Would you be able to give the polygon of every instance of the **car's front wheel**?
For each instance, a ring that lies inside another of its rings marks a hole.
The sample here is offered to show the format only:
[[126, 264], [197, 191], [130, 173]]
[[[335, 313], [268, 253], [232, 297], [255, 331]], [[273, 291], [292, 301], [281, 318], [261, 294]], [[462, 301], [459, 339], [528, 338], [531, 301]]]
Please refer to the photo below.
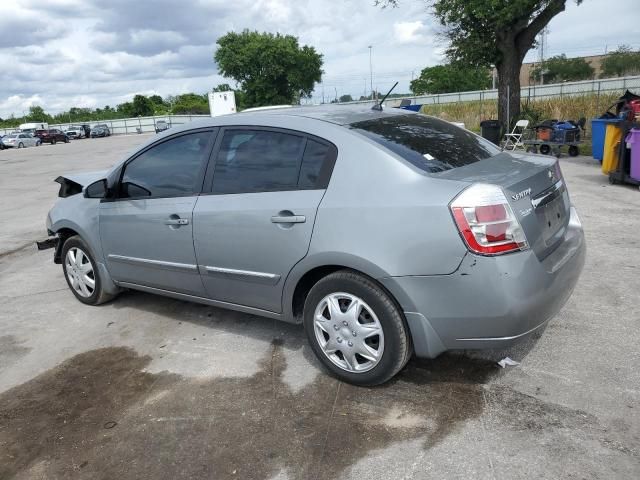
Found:
[[72, 236], [65, 241], [62, 251], [63, 263], [63, 270], [68, 286], [77, 299], [83, 303], [91, 305], [97, 305], [106, 302], [114, 297], [104, 292], [102, 288], [102, 281], [95, 261], [89, 249], [83, 240], [78, 236]]
[[411, 356], [411, 343], [405, 321], [401, 312], [389, 294], [369, 278], [351, 270], [342, 270], [326, 276], [313, 286], [305, 301], [303, 320], [308, 339], [314, 352], [327, 369], [339, 378], [347, 382], [359, 385], [376, 385], [386, 382], [402, 369]]

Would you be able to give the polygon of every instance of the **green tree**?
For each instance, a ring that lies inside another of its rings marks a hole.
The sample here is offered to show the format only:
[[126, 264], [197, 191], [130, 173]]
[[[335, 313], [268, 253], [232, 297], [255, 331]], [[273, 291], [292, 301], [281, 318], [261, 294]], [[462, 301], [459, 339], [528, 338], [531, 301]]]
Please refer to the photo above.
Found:
[[532, 70], [532, 76], [536, 81], [540, 81], [542, 72], [544, 71], [544, 83], [550, 83], [568, 81], [578, 81], [593, 78], [594, 70], [588, 62], [582, 58], [567, 58], [565, 53], [545, 60], [543, 65], [539, 65]]
[[47, 114], [41, 106], [34, 105], [29, 107], [29, 112], [25, 119], [28, 122], [50, 122], [53, 118]]
[[[520, 84], [519, 75], [525, 55], [534, 45], [538, 34], [554, 17], [565, 10], [567, 0], [425, 0], [432, 8], [433, 14], [444, 28], [444, 36], [450, 41], [446, 54], [452, 62], [460, 61], [475, 67], [487, 67], [494, 63], [498, 73], [498, 90], [499, 102], [498, 117], [505, 129], [508, 115], [511, 119], [517, 119], [520, 114]], [[383, 6], [398, 6], [398, 0], [377, 0], [377, 4]], [[575, 0], [579, 5], [583, 0]]]
[[341, 95], [339, 98], [339, 102], [341, 103], [348, 102], [352, 102], [353, 100], [352, 96], [349, 94], [344, 94], [346, 95]]
[[488, 88], [491, 84], [491, 80], [489, 70], [485, 68], [472, 68], [461, 65], [453, 64], [447, 64], [424, 68], [421, 72], [420, 76], [410, 83], [410, 87], [413, 93], [417, 95], [422, 94], [434, 94], [475, 90], [482, 90]]
[[234, 91], [234, 90], [229, 84], [225, 83], [218, 85], [211, 90], [214, 92], [221, 92]]
[[607, 55], [603, 61], [601, 66], [602, 70], [601, 78], [620, 76], [635, 75], [640, 74], [640, 51], [633, 51], [629, 46], [621, 45], [617, 50]]
[[149, 116], [153, 115], [154, 111], [154, 103], [147, 97], [143, 95], [135, 95], [132, 104], [132, 116], [136, 117], [139, 116]]
[[172, 114], [207, 114], [210, 112], [208, 102], [208, 94], [200, 95], [193, 93], [188, 93], [174, 97], [171, 110]]
[[305, 45], [300, 48], [297, 38], [292, 36], [245, 30], [241, 33], [229, 32], [217, 40], [218, 48], [215, 53], [214, 58], [222, 75], [234, 79], [245, 93], [245, 102], [247, 106], [257, 106], [298, 103], [301, 97], [310, 97], [316, 82], [320, 82], [322, 74], [322, 55], [316, 52], [315, 48]]

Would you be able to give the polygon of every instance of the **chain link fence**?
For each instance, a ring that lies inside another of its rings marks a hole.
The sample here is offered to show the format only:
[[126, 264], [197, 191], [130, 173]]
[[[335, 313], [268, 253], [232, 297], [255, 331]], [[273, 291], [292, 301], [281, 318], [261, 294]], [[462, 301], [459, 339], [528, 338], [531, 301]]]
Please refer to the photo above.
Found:
[[[166, 115], [162, 116], [139, 117], [113, 120], [103, 120], [87, 122], [82, 121], [59, 124], [49, 124], [49, 128], [56, 128], [65, 131], [72, 125], [82, 125], [87, 124], [92, 128], [97, 125], [107, 125], [112, 135], [146, 133], [150, 133], [155, 132], [157, 121], [164, 121], [172, 127], [180, 125], [202, 118], [208, 118], [210, 115]], [[17, 129], [15, 128], [0, 129], [0, 135], [4, 135]]]
[[[521, 99], [544, 99], [557, 97], [593, 94], [598, 96], [602, 94], [616, 92], [624, 93], [627, 89], [640, 91], [640, 76], [625, 77], [584, 81], [522, 87], [521, 92]], [[385, 105], [389, 107], [398, 107], [403, 100], [409, 100], [411, 105], [422, 105], [455, 103], [469, 101], [498, 100], [498, 89], [474, 91], [395, 98], [386, 101]]]

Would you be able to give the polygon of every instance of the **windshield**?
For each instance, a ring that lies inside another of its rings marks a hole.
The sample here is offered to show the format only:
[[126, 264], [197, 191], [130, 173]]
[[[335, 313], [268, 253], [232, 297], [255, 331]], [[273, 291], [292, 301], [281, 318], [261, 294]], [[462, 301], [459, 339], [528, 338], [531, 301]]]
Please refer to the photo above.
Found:
[[398, 155], [413, 165], [429, 173], [436, 173], [471, 164], [498, 154], [500, 150], [493, 144], [469, 131], [437, 118], [417, 114], [391, 116], [350, 124], [351, 128], [380, 144]]

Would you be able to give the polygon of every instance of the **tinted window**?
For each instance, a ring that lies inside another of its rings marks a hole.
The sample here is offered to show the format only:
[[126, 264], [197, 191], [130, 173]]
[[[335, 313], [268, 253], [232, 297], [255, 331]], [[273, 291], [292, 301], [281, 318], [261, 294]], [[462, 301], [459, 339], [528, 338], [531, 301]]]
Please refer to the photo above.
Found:
[[296, 189], [301, 171], [302, 156], [306, 141], [304, 137], [279, 132], [256, 130], [229, 130], [225, 132], [216, 160], [213, 184], [213, 192], [222, 194], [276, 191]]
[[419, 168], [430, 173], [437, 173], [470, 164], [497, 155], [500, 151], [495, 145], [472, 133], [442, 120], [422, 115], [400, 115], [380, 118], [351, 124], [351, 128], [379, 143]]
[[298, 186], [303, 189], [308, 188], [314, 188], [318, 183], [322, 168], [328, 156], [330, 148], [328, 145], [320, 143], [311, 139], [308, 139], [306, 145], [302, 163], [298, 180]]
[[157, 145], [142, 154], [126, 165], [122, 179], [122, 187], [121, 196], [130, 197], [150, 196], [161, 197], [187, 195], [200, 191], [201, 171], [206, 158], [208, 142], [211, 136], [211, 132], [198, 132], [177, 137]]

